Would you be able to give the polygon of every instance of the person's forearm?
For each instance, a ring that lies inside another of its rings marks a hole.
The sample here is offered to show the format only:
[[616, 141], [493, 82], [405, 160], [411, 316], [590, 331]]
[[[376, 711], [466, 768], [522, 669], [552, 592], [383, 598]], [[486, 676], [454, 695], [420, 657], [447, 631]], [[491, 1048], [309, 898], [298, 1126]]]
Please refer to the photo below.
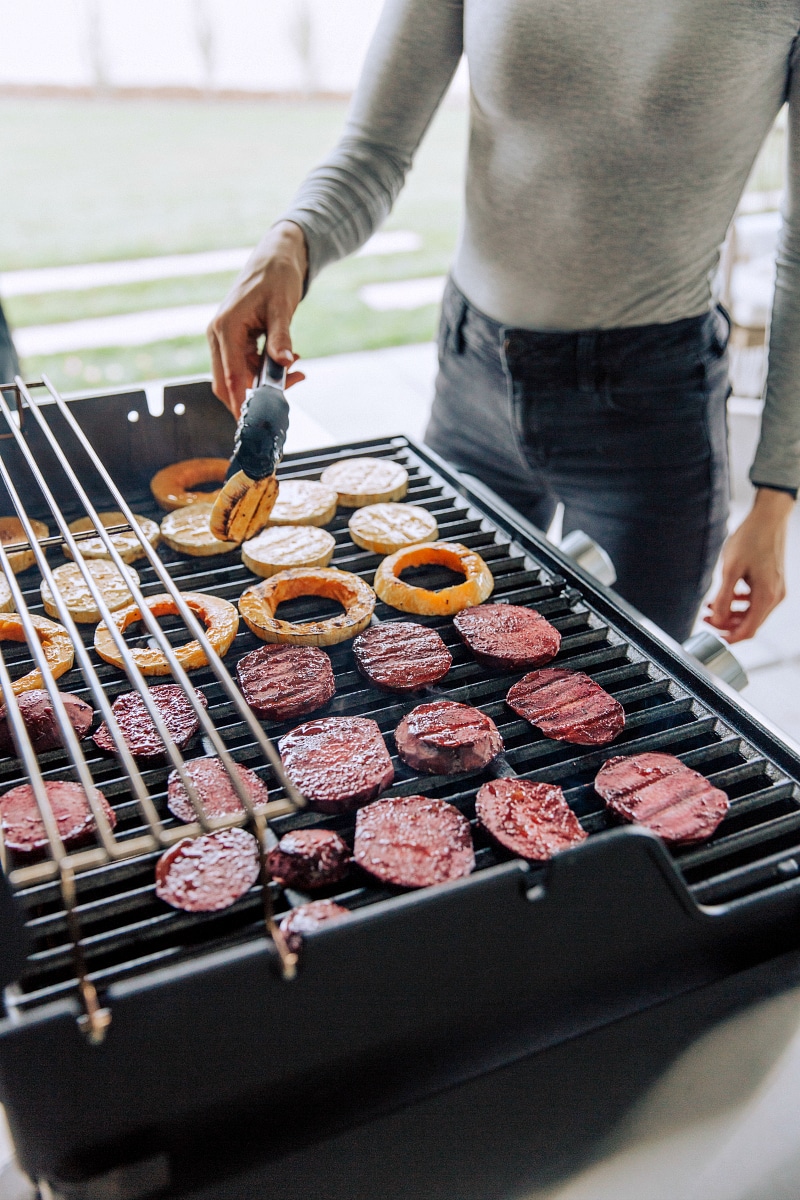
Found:
[[356, 250], [386, 218], [401, 188], [418, 145], [456, 69], [461, 56], [463, 37], [463, 8], [461, 0], [386, 0], [365, 63], [343, 136], [330, 155], [308, 175], [282, 217], [296, 221], [306, 234], [309, 257], [307, 279], [313, 280], [322, 267]]

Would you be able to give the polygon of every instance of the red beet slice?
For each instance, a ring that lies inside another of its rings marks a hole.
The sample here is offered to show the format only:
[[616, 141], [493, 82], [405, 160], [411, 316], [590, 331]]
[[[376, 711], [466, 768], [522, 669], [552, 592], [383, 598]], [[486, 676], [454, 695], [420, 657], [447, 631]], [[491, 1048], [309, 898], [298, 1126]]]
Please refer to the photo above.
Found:
[[610, 810], [625, 820], [645, 826], [668, 842], [679, 843], [699, 841], [711, 836], [727, 813], [730, 803], [725, 792], [715, 787], [703, 776], [672, 755], [658, 752], [647, 752], [639, 755], [613, 757], [606, 762], [595, 779], [595, 789]]
[[265, 644], [242, 658], [237, 665], [237, 674], [243, 695], [254, 712], [261, 717], [276, 721], [286, 721], [309, 713], [325, 705], [335, 694], [335, 680], [329, 656], [317, 647], [305, 647], [277, 644]]
[[352, 809], [372, 799], [392, 783], [394, 776], [393, 766], [377, 723], [371, 719], [356, 717], [330, 717], [307, 722], [297, 727], [282, 738], [279, 747], [284, 767], [291, 780], [314, 808], [327, 813], [335, 813]]
[[499, 843], [514, 853], [531, 860], [547, 860], [560, 851], [580, 843], [588, 836], [565, 800], [562, 789], [556, 785], [513, 778], [504, 778], [485, 783], [478, 792], [476, 800], [476, 813], [481, 824]]
[[415, 770], [438, 774], [451, 774], [482, 769], [504, 749], [502, 739], [493, 721], [477, 708], [448, 700], [443, 700], [419, 705], [402, 719], [395, 732], [395, 739], [400, 756]]
[[339, 835], [332, 831], [319, 829], [300, 829], [284, 834], [275, 848], [268, 855], [267, 863], [270, 874], [280, 885], [311, 889], [327, 886], [345, 878], [350, 868], [351, 856], [347, 845]]
[[[5, 844], [9, 849], [22, 853], [32, 853], [50, 846], [31, 784], [22, 784], [13, 788], [0, 797], [0, 817]], [[97, 828], [82, 786], [78, 783], [70, 781], [45, 781], [45, 787], [61, 839], [65, 846], [73, 846], [86, 840]], [[96, 788], [94, 793], [112, 829], [116, 826], [116, 814], [100, 791]]]
[[454, 625], [459, 635], [478, 661], [486, 665], [503, 669], [514, 670], [542, 665], [552, 660], [558, 652], [561, 642], [560, 632], [535, 610], [523, 606], [496, 604], [484, 604], [461, 611], [454, 618]]
[[410, 692], [438, 682], [446, 675], [452, 664], [452, 656], [439, 634], [433, 629], [411, 622], [391, 622], [369, 628], [357, 637], [352, 646], [359, 670], [378, 687], [401, 692]]
[[363, 869], [383, 882], [401, 887], [422, 888], [464, 877], [474, 869], [475, 861], [469, 823], [458, 809], [442, 800], [417, 795], [380, 800], [359, 811], [356, 819], [354, 859]]
[[324, 922], [342, 920], [350, 915], [350, 911], [330, 900], [318, 900], [291, 910], [280, 922], [280, 930], [284, 934], [289, 950], [296, 954], [301, 953], [304, 935], [316, 931]]
[[[221, 760], [215, 756], [189, 760], [185, 765], [203, 806], [207, 817], [212, 818], [227, 816], [241, 811], [242, 806], [231, 779]], [[173, 770], [168, 777], [167, 803], [170, 810], [180, 821], [191, 822], [198, 819], [177, 770]], [[236, 764], [237, 774], [246, 788], [252, 804], [256, 806], [267, 803], [268, 797], [267, 787], [255, 773], [242, 765]]]
[[506, 700], [509, 706], [521, 716], [540, 729], [547, 737], [580, 745], [602, 745], [611, 741], [624, 729], [625, 717], [623, 706], [585, 673], [561, 668], [546, 668], [528, 673], [509, 690]]
[[[163, 759], [166, 754], [165, 747], [145, 707], [143, 699], [137, 691], [121, 694], [114, 702], [112, 708], [123, 736], [132, 754], [136, 757], [146, 759]], [[178, 685], [168, 684], [149, 688], [151, 698], [159, 710], [178, 749], [184, 749], [199, 730], [199, 720], [189, 700]], [[116, 748], [105, 721], [95, 732], [94, 741], [101, 750], [114, 753]], [[204, 707], [208, 707], [205, 696], [197, 690], [196, 695]]]
[[156, 895], [173, 907], [189, 912], [209, 912], [225, 909], [250, 890], [260, 874], [257, 840], [247, 831], [237, 828], [218, 830], [195, 839], [184, 838], [161, 856], [156, 866]]
[[[62, 738], [49, 695], [45, 689], [33, 689], [18, 696], [17, 700], [34, 752], [41, 753], [62, 746]], [[79, 740], [85, 738], [91, 726], [93, 713], [92, 706], [71, 693], [62, 693], [61, 698], [67, 711], [67, 715]], [[0, 710], [0, 754], [17, 755], [6, 708], [2, 706]]]

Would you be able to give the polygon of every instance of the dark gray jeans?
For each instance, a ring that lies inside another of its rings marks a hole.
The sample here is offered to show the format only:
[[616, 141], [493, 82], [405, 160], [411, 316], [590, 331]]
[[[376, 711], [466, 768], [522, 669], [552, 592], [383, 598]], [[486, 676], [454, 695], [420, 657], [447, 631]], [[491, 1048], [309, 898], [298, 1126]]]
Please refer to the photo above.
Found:
[[689, 635], [725, 537], [728, 508], [728, 475], [726, 402], [729, 391], [726, 344], [730, 325], [721, 310], [668, 324], [583, 332], [541, 332], [503, 327], [474, 308], [450, 280], [445, 293], [439, 339], [439, 368], [434, 405], [424, 441], [444, 458], [479, 477], [540, 528], [547, 529], [559, 500], [564, 502], [564, 533], [581, 528], [605, 548], [616, 567], [618, 592], [680, 642]]

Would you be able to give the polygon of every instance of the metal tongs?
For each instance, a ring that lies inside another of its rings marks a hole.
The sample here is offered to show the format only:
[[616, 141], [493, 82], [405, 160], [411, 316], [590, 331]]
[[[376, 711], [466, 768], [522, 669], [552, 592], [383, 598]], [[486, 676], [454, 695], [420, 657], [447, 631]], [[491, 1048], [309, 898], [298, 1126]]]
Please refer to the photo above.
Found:
[[285, 397], [287, 369], [268, 356], [265, 351], [255, 388], [249, 391], [242, 407], [234, 439], [234, 452], [226, 479], [241, 471], [251, 480], [258, 481], [272, 475], [281, 459], [289, 422], [289, 407]]
[[274, 473], [282, 455], [289, 422], [289, 407], [285, 398], [286, 369], [268, 356], [265, 352], [256, 387], [247, 395], [241, 411], [234, 439], [234, 451], [224, 485], [213, 506], [210, 522], [211, 533], [220, 540], [239, 543], [256, 535], [266, 524], [277, 496], [278, 487]]

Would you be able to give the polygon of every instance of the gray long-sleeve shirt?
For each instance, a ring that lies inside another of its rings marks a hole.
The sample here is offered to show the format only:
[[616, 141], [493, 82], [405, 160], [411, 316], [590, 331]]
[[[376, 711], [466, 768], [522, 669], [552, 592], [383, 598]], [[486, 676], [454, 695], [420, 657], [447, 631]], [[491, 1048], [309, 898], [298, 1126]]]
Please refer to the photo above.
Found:
[[417, 0], [386, 0], [342, 139], [328, 159], [308, 176], [285, 217], [302, 226], [309, 246], [310, 276], [363, 243], [391, 209], [423, 134], [465, 50], [469, 62], [471, 122], [464, 221], [453, 271], [455, 281], [476, 307], [503, 324], [538, 330], [604, 328], [668, 322], [707, 311], [722, 241], [758, 151], [782, 104], [789, 100], [789, 178], [771, 329], [769, 369], [761, 441], [750, 476], [759, 483], [800, 487], [800, 211], [800, 0]]

